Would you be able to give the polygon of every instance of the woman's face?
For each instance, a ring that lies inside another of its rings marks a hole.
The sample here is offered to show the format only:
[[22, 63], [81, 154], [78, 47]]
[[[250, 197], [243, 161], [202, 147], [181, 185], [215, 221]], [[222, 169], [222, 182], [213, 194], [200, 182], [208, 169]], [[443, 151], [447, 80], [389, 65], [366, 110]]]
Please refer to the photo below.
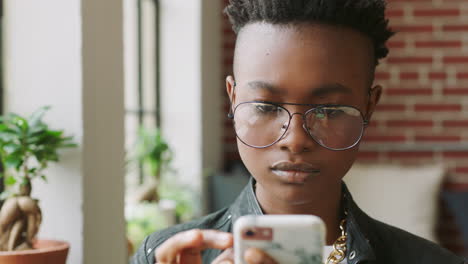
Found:
[[[243, 102], [252, 101], [267, 101], [279, 103], [314, 104], [336, 104], [353, 106], [361, 111], [365, 117], [369, 118], [380, 95], [380, 87], [374, 87], [370, 97], [368, 92], [372, 84], [374, 60], [372, 43], [370, 39], [354, 30], [334, 26], [320, 25], [281, 26], [264, 23], [255, 23], [245, 26], [239, 33], [236, 48], [234, 63], [235, 81], [232, 76], [227, 78], [227, 88], [233, 107]], [[301, 115], [294, 115], [285, 136], [275, 144], [263, 149], [249, 147], [238, 140], [238, 147], [242, 160], [259, 185], [276, 198], [291, 204], [301, 204], [306, 203], [331, 186], [336, 187], [354, 162], [358, 151], [358, 146], [348, 150], [340, 151], [328, 150], [317, 143], [305, 132]], [[291, 113], [305, 113], [311, 106], [283, 105]], [[286, 166], [278, 169], [277, 164], [300, 165], [307, 168], [307, 173], [296, 173]]]

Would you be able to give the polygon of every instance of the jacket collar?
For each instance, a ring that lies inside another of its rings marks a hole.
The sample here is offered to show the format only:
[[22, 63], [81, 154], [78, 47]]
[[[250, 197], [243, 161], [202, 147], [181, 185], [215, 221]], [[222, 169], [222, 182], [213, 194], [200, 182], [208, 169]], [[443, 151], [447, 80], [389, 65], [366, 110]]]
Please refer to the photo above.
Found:
[[[343, 182], [342, 186], [344, 198], [344, 202], [348, 212], [347, 223], [346, 229], [348, 234], [347, 246], [349, 250], [347, 251], [348, 263], [351, 264], [358, 263], [362, 261], [375, 261], [376, 257], [373, 249], [369, 241], [369, 236], [371, 233], [370, 226], [370, 222], [371, 218], [364, 213], [357, 205], [354, 201], [345, 183]], [[351, 260], [351, 252], [355, 256]]]
[[251, 177], [248, 183], [232, 205], [230, 207], [230, 214], [232, 218], [232, 224], [241, 216], [246, 215], [263, 215], [263, 213], [256, 197], [254, 189], [255, 180]]
[[[348, 215], [347, 220], [347, 225], [346, 229], [348, 234], [347, 247], [349, 250], [347, 251], [348, 263], [353, 264], [363, 261], [372, 261], [376, 259], [373, 249], [368, 238], [371, 230], [368, 230], [370, 218], [357, 206], [344, 182], [343, 183], [344, 206], [346, 206]], [[255, 180], [251, 177], [250, 181], [235, 201], [230, 207], [230, 214], [233, 224], [240, 216], [247, 215], [262, 215], [263, 213], [256, 197], [254, 189]]]

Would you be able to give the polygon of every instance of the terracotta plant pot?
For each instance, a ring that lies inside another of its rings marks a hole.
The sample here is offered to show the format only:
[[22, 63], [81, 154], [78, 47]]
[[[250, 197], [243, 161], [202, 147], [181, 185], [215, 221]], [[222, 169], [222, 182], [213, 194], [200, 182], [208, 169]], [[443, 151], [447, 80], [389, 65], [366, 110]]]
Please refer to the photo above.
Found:
[[51, 240], [38, 240], [33, 244], [34, 250], [14, 251], [10, 251], [4, 252], [0, 251], [0, 264], [66, 264], [67, 254], [68, 256], [69, 245], [67, 242]]

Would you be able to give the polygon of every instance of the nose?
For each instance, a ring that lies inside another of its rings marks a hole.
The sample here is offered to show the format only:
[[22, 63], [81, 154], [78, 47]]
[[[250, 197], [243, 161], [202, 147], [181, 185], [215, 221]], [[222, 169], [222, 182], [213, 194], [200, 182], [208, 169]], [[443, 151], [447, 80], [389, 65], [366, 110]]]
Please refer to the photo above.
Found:
[[301, 113], [294, 113], [292, 115], [290, 123], [286, 133], [281, 140], [277, 143], [281, 149], [289, 151], [294, 154], [299, 154], [299, 153], [311, 151], [317, 144], [310, 136], [307, 131]]

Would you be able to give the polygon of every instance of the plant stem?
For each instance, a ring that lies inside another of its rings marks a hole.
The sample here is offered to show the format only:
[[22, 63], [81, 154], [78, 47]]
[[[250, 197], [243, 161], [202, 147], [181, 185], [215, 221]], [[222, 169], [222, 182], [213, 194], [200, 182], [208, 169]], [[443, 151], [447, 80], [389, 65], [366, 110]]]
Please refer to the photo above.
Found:
[[25, 182], [24, 184], [20, 184], [20, 188], [19, 193], [20, 196], [29, 196], [31, 195], [32, 187], [31, 182], [29, 177], [27, 177], [25, 178]]
[[30, 196], [32, 190], [31, 179], [29, 175], [29, 170], [27, 164], [28, 158], [29, 160], [29, 155], [26, 154], [24, 160], [23, 168], [24, 174], [24, 178], [23, 183], [20, 184], [20, 188], [19, 193], [21, 196]]

